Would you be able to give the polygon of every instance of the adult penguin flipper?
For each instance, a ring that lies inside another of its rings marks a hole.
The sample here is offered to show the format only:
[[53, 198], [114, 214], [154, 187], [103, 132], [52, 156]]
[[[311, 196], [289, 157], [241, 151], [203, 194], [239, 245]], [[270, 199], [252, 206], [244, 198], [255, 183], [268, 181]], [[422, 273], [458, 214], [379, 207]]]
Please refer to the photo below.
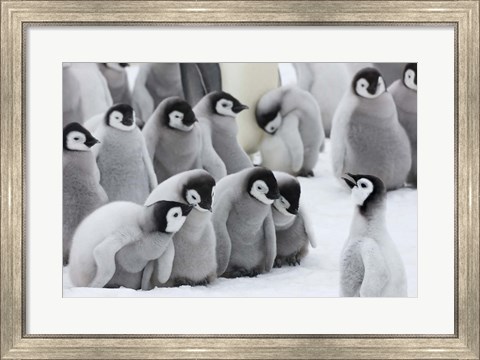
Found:
[[372, 238], [365, 238], [361, 243], [360, 252], [365, 271], [363, 280], [360, 289], [360, 297], [376, 297], [381, 296], [381, 292], [388, 280], [388, 269], [382, 254], [377, 243]]
[[275, 227], [273, 219], [271, 212], [265, 219], [263, 226], [265, 242], [265, 271], [268, 272], [272, 269], [277, 253], [276, 242], [276, 238]]
[[131, 242], [133, 237], [131, 231], [123, 229], [111, 234], [95, 247], [93, 251], [93, 256], [97, 267], [96, 274], [93, 280], [90, 282], [89, 287], [102, 288], [109, 282], [114, 275], [116, 270], [115, 257], [116, 253], [127, 244]]
[[208, 130], [201, 126], [202, 141], [202, 145], [201, 160], [203, 168], [210, 173], [216, 182], [227, 175], [226, 167], [223, 161], [217, 153], [213, 147], [211, 138], [210, 133]]
[[283, 123], [278, 131], [278, 135], [282, 137], [287, 148], [290, 156], [291, 164], [291, 168], [294, 173], [297, 173], [302, 168], [304, 156], [304, 147], [302, 139], [299, 130], [299, 118], [295, 115], [288, 115], [283, 119]]
[[303, 222], [305, 232], [312, 248], [316, 248], [317, 246], [317, 241], [315, 233], [310, 219], [307, 213], [301, 209], [300, 208], [298, 215], [296, 216], [300, 216]]
[[193, 107], [207, 94], [213, 91], [221, 91], [221, 75], [219, 63], [180, 63], [181, 78], [185, 100]]
[[158, 259], [154, 260], [155, 264], [154, 269], [155, 269], [154, 274], [155, 280], [154, 278], [154, 283], [158, 282], [162, 284], [166, 283], [169, 279], [172, 271], [175, 252], [173, 241], [171, 241], [165, 251]]

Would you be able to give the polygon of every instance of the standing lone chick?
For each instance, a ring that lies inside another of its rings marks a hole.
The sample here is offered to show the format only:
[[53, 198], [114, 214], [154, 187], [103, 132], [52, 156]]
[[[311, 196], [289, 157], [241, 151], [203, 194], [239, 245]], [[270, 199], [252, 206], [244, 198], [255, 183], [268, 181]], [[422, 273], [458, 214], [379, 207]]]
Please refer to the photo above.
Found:
[[145, 289], [144, 269], [149, 261], [157, 259], [165, 255], [163, 273], [158, 276], [166, 281], [170, 275], [173, 259], [166, 254], [166, 250], [171, 247], [172, 235], [180, 229], [192, 207], [188, 205], [169, 201], [160, 201], [147, 207], [129, 202], [116, 202], [110, 203], [98, 209], [86, 218], [80, 225], [74, 235], [70, 258], [70, 275], [72, 282], [75, 286], [87, 287], [118, 287], [122, 286], [134, 289]]
[[210, 137], [199, 125], [190, 105], [185, 101], [177, 97], [169, 97], [161, 102], [148, 121], [142, 131], [148, 151], [153, 162], [154, 169], [159, 183], [174, 175], [188, 170], [204, 168], [212, 174], [216, 180], [226, 175], [225, 165], [213, 148]]
[[252, 166], [250, 159], [238, 142], [237, 138], [238, 128], [236, 121], [237, 114], [249, 107], [242, 104], [230, 94], [223, 92], [216, 91], [208, 94], [195, 106], [193, 110], [199, 120], [203, 130], [207, 132], [211, 137], [213, 147], [226, 166], [227, 174], [231, 174]]
[[217, 239], [216, 251], [217, 255], [217, 274], [229, 278], [244, 276], [254, 277], [258, 274], [271, 271], [276, 254], [276, 244], [275, 229], [271, 212], [271, 206], [275, 199], [279, 198], [278, 186], [272, 171], [259, 167], [246, 169], [226, 177], [219, 181], [216, 188], [216, 197], [213, 209], [213, 222]]
[[370, 175], [357, 175], [347, 174], [351, 179], [343, 178], [352, 191], [352, 198], [355, 204], [355, 209], [349, 236], [343, 248], [341, 259], [341, 296], [351, 297], [355, 296], [368, 297], [402, 297], [407, 296], [407, 282], [403, 262], [394, 243], [387, 230], [385, 217], [386, 209], [386, 189], [381, 179]]
[[68, 264], [69, 255], [73, 233], [81, 221], [94, 210], [108, 202], [108, 197], [104, 190], [100, 184], [100, 174], [91, 149], [99, 141], [91, 135], [91, 133], [78, 123], [71, 123], [66, 125], [63, 131], [63, 265]]
[[313, 176], [313, 169], [317, 162], [320, 149], [324, 146], [325, 136], [319, 108], [316, 101], [310, 93], [297, 87], [288, 86], [271, 90], [260, 99], [256, 109], [257, 123], [266, 133], [260, 144], [260, 148], [263, 166], [272, 170], [284, 171], [294, 175]]
[[101, 183], [111, 201], [130, 201], [142, 205], [147, 197], [157, 184], [157, 181], [151, 160], [147, 150], [144, 138], [135, 121], [135, 114], [131, 106], [126, 104], [118, 104], [110, 108], [97, 124], [97, 119], [93, 118], [87, 122], [86, 127], [93, 129], [93, 133], [101, 142], [97, 152], [97, 162], [101, 176]]
[[417, 63], [409, 63], [404, 67], [403, 79], [395, 81], [389, 88], [388, 90], [392, 95], [397, 108], [399, 122], [404, 128], [407, 134], [411, 144], [412, 162], [411, 168], [406, 181], [416, 187], [417, 183]]
[[287, 264], [291, 266], [300, 265], [301, 260], [308, 254], [308, 247], [310, 243], [315, 248], [316, 244], [313, 232], [306, 216], [299, 208], [301, 189], [300, 184], [295, 177], [285, 173], [279, 172], [273, 172], [277, 181], [280, 193], [280, 198], [275, 200], [272, 207], [272, 213], [276, 231], [277, 254], [274, 266], [281, 267]]
[[367, 173], [381, 178], [388, 190], [392, 190], [403, 186], [411, 166], [411, 159], [410, 142], [404, 129], [399, 123], [395, 104], [390, 93], [386, 91], [385, 85], [380, 73], [375, 68], [366, 68], [357, 73], [353, 80], [351, 89], [347, 91], [338, 107], [334, 117], [331, 141], [332, 162], [334, 173], [339, 179], [345, 172], [358, 173]]
[[207, 285], [216, 279], [217, 264], [216, 259], [216, 240], [212, 220], [212, 206], [215, 184], [213, 177], [204, 170], [190, 170], [171, 177], [157, 186], [147, 199], [145, 205], [147, 206], [154, 202], [161, 200], [171, 200], [191, 205], [193, 209], [181, 229], [173, 236], [174, 256], [172, 271], [169, 280], [164, 284], [159, 281], [155, 275], [162, 264], [155, 261], [151, 262], [147, 267], [152, 274], [151, 279], [151, 287], [156, 286]]

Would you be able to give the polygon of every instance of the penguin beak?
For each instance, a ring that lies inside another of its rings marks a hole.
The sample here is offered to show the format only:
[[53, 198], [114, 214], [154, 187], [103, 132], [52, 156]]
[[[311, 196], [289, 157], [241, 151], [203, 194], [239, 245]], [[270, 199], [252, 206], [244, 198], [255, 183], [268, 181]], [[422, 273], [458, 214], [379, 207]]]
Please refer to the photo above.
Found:
[[246, 105], [241, 104], [237, 105], [236, 105], [232, 107], [232, 111], [236, 114], [237, 114], [244, 110], [248, 109], [250, 108]]
[[182, 207], [182, 212], [184, 216], [186, 216], [192, 211], [193, 207], [192, 205], [184, 205], [184, 207]]
[[289, 207], [291, 208], [287, 209], [288, 212], [294, 215], [297, 215], [299, 210], [297, 209], [299, 208], [295, 208]]
[[203, 202], [199, 203], [199, 205], [201, 208], [209, 211], [212, 212], [212, 205], [211, 201], [209, 202]]
[[88, 139], [85, 143], [86, 146], [90, 148], [96, 144], [101, 142], [95, 138], [92, 137], [91, 139]]
[[375, 95], [378, 84], [378, 80], [376, 83], [369, 84], [368, 89], [367, 87], [367, 91], [372, 95]]
[[273, 200], [279, 199], [280, 197], [280, 193], [278, 189], [275, 192], [269, 191], [266, 195], [267, 198]]
[[131, 116], [126, 116], [128, 117], [124, 117], [123, 121], [122, 119], [122, 124], [126, 126], [131, 126], [133, 123], [133, 117]]
[[[351, 189], [356, 186], [356, 182], [354, 182], [347, 178], [346, 177], [342, 177], [342, 179], [346, 182], [350, 189]], [[352, 174], [348, 173], [345, 175], [347, 175], [353, 179], [354, 179], [354, 176]]]

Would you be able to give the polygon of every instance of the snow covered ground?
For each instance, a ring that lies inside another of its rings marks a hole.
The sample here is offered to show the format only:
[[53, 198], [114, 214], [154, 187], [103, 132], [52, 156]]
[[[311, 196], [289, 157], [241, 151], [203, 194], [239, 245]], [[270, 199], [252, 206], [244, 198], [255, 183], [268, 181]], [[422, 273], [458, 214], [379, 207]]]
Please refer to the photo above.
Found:
[[[317, 238], [317, 248], [311, 250], [300, 266], [276, 268], [269, 273], [260, 275], [255, 278], [219, 279], [207, 286], [194, 287], [184, 286], [177, 288], [158, 288], [148, 291], [135, 290], [123, 288], [113, 289], [73, 288], [68, 275], [68, 267], [64, 268], [63, 287], [63, 297], [339, 297], [339, 262], [341, 250], [348, 235], [353, 209], [349, 191], [343, 188], [332, 174], [328, 143], [325, 152], [321, 154], [313, 178], [300, 178], [302, 189], [301, 206], [309, 215]], [[390, 234], [397, 246], [405, 264], [408, 280], [408, 297], [417, 297], [417, 190], [405, 188], [389, 192], [387, 198], [387, 220]]]
[[[70, 297], [339, 297], [339, 261], [342, 248], [348, 235], [353, 212], [353, 204], [350, 198], [350, 193], [333, 176], [330, 159], [330, 149], [328, 141], [325, 151], [321, 154], [315, 170], [315, 178], [299, 178], [302, 186], [301, 206], [308, 213], [316, 235], [317, 248], [311, 250], [300, 266], [274, 269], [269, 273], [260, 275], [255, 278], [219, 279], [207, 286], [194, 287], [184, 286], [177, 288], [159, 288], [148, 291], [135, 290], [123, 288], [115, 289], [73, 288], [68, 273], [68, 267], [63, 268], [63, 297]], [[408, 280], [408, 297], [417, 297], [417, 189], [405, 188], [389, 192], [387, 198], [387, 226], [404, 262]], [[283, 85], [295, 83], [296, 77], [292, 64], [282, 62], [279, 66]], [[126, 68], [131, 90], [139, 68], [134, 64]]]

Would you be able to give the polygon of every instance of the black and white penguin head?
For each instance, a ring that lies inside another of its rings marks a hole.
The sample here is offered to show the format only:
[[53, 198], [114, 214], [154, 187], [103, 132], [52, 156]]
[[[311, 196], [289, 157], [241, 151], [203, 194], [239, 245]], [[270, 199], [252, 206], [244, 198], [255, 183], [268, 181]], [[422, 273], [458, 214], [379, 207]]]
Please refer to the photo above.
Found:
[[415, 63], [408, 63], [405, 67], [404, 71], [403, 80], [405, 86], [410, 89], [417, 91], [417, 64]]
[[267, 205], [271, 205], [275, 200], [280, 198], [280, 195], [277, 182], [273, 174], [270, 170], [260, 167], [256, 167], [250, 170], [247, 185], [247, 190], [250, 195], [262, 203]]
[[155, 226], [153, 230], [166, 233], [174, 233], [180, 230], [185, 221], [188, 214], [189, 214], [193, 207], [189, 205], [173, 201], [159, 201], [149, 206], [153, 206], [153, 218]]
[[386, 91], [385, 83], [380, 73], [377, 69], [373, 68], [366, 68], [359, 71], [355, 76], [352, 83], [353, 90], [355, 94], [361, 97], [369, 99], [373, 99], [378, 97]]
[[192, 130], [197, 119], [190, 105], [184, 100], [176, 97], [167, 99], [167, 104], [165, 108], [164, 118], [168, 127], [182, 131], [188, 132], [188, 131]]
[[258, 113], [256, 114], [256, 118], [258, 126], [263, 130], [269, 134], [273, 135], [278, 129], [282, 123], [282, 117], [280, 113], [280, 107], [276, 107], [267, 113], [262, 114]]
[[361, 213], [364, 215], [370, 214], [372, 210], [384, 203], [386, 192], [386, 187], [381, 179], [372, 175], [355, 175], [348, 173], [347, 174], [353, 181], [347, 178], [343, 177], [344, 180], [352, 190], [352, 198], [354, 202], [359, 208]]
[[80, 124], [76, 122], [65, 125], [63, 132], [63, 147], [65, 150], [76, 151], [90, 151], [90, 148], [99, 142], [91, 133]]
[[108, 110], [106, 114], [105, 119], [107, 125], [120, 130], [125, 131], [129, 131], [133, 130], [136, 126], [135, 112], [131, 106], [127, 104], [115, 104]]
[[238, 113], [248, 108], [248, 106], [244, 105], [231, 95], [225, 92], [221, 91], [217, 91], [212, 94], [211, 99], [212, 108], [214, 113], [224, 116], [236, 117]]
[[208, 211], [212, 211], [212, 206], [214, 197], [215, 185], [215, 181], [213, 177], [207, 173], [191, 177], [185, 184], [183, 188], [183, 194], [185, 201], [199, 211], [204, 212]]
[[280, 197], [274, 201], [273, 205], [276, 210], [285, 215], [294, 216], [298, 214], [300, 197], [301, 191], [300, 183], [294, 177], [291, 180], [279, 182]]

